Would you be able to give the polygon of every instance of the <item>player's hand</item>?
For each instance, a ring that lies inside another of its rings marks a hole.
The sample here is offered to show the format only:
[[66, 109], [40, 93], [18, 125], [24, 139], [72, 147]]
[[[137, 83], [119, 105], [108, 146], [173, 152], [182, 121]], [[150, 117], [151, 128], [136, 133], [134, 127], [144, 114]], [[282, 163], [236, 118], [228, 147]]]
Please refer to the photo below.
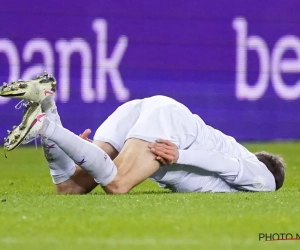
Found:
[[90, 135], [91, 131], [90, 129], [86, 129], [83, 133], [78, 136], [85, 140], [90, 142], [94, 142], [87, 137]]
[[173, 143], [167, 140], [164, 140], [160, 139], [155, 142], [157, 143], [151, 143], [150, 142], [149, 147], [152, 153], [156, 155], [156, 160], [157, 160], [163, 165], [168, 165], [177, 162], [179, 155], [178, 149], [176, 145]]

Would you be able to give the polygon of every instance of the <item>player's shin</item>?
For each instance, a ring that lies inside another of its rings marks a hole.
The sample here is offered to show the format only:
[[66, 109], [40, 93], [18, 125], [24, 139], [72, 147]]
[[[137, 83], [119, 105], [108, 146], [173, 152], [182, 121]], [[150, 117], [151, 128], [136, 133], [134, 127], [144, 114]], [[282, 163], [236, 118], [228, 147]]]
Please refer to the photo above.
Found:
[[96, 182], [104, 186], [111, 182], [115, 177], [117, 173], [117, 169], [113, 162], [110, 158], [102, 149], [95, 145], [81, 138], [68, 130], [46, 118], [40, 131], [40, 134], [54, 142], [78, 165], [85, 170], [94, 178]]
[[59, 184], [64, 182], [68, 180], [74, 173], [76, 169], [75, 164], [73, 160], [67, 156], [63, 150], [59, 148], [59, 146], [52, 141], [46, 138], [42, 138], [42, 143], [44, 154], [50, 169], [50, 173], [54, 184]]
[[[73, 160], [66, 155], [64, 151], [59, 148], [59, 146], [52, 141], [46, 138], [42, 138], [42, 143], [44, 154], [48, 164], [52, 178], [54, 184], [59, 184], [66, 181], [74, 174], [75, 170], [75, 164]], [[48, 119], [60, 125], [62, 125], [57, 109], [54, 99], [54, 95], [50, 95], [44, 99], [41, 103], [42, 110], [46, 113]]]

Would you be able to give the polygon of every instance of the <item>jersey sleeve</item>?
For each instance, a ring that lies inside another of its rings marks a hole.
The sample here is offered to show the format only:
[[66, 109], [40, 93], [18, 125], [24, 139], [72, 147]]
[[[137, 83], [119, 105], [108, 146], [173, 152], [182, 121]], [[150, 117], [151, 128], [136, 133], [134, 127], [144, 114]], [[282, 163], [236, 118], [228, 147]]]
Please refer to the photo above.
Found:
[[225, 155], [215, 151], [195, 150], [179, 150], [179, 157], [177, 163], [187, 165], [191, 165], [212, 172], [214, 172], [226, 178], [226, 180], [234, 181], [240, 172], [241, 168], [240, 159], [232, 157], [228, 157]]
[[275, 180], [272, 174], [263, 163], [258, 160], [254, 160], [244, 159], [238, 157], [234, 157], [214, 151], [196, 150], [179, 150], [179, 158], [177, 163], [187, 165], [191, 165], [209, 171], [217, 173], [221, 177], [227, 182], [232, 185], [241, 190], [254, 191], [275, 191]]

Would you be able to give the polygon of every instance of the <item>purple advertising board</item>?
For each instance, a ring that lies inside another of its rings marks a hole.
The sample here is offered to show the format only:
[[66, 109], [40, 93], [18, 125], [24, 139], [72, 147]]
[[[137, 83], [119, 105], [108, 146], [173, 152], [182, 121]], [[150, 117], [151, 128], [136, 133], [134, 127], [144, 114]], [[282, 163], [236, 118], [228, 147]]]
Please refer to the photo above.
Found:
[[[300, 73], [300, 30], [300, 1], [206, 1], [195, 0], [185, 1], [121, 1], [36, 1], [0, 1], [0, 82], [21, 79], [30, 79], [46, 70], [57, 78], [58, 86], [56, 98], [64, 126], [78, 134], [86, 128], [96, 129], [116, 107], [129, 100], [161, 94], [169, 96], [185, 104], [191, 111], [200, 115], [205, 122], [241, 140], [300, 139], [300, 133]], [[21, 122], [21, 111], [13, 109], [18, 101], [0, 98], [0, 136], [4, 137], [7, 129]]]

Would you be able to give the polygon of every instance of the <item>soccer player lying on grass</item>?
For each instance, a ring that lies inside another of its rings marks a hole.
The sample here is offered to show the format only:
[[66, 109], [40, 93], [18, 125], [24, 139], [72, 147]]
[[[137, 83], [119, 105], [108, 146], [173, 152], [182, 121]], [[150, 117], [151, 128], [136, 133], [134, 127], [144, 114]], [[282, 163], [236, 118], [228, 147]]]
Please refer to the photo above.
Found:
[[[162, 96], [156, 96], [139, 100], [130, 101], [120, 106], [98, 129], [95, 134], [93, 143], [87, 140], [88, 130], [80, 137], [74, 134], [62, 126], [53, 95], [55, 91], [56, 81], [52, 76], [45, 74], [30, 81], [18, 81], [1, 87], [0, 96], [19, 98], [30, 101], [26, 106], [22, 123], [13, 129], [5, 140], [5, 149], [9, 151], [15, 148], [21, 143], [26, 143], [41, 135], [43, 147], [53, 181], [56, 185], [58, 193], [65, 194], [81, 194], [88, 193], [100, 184], [106, 192], [111, 194], [126, 193], [146, 179], [151, 178], [162, 186], [176, 192], [226, 192], [249, 191], [271, 191], [278, 190], [284, 183], [284, 166], [281, 158], [264, 152], [256, 154], [251, 153], [233, 138], [205, 124], [199, 116], [193, 114], [182, 104], [170, 98]], [[155, 143], [159, 138], [166, 139], [160, 143]]]

